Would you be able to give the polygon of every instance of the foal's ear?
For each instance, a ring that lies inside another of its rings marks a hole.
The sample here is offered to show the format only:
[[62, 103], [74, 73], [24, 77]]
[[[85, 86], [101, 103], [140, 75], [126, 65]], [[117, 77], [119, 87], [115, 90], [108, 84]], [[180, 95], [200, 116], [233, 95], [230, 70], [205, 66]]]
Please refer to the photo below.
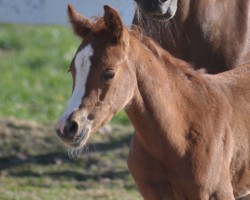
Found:
[[119, 14], [115, 9], [109, 6], [105, 5], [104, 6], [104, 12], [105, 10], [104, 17], [104, 21], [106, 25], [110, 31], [117, 40], [121, 39], [123, 33], [124, 27], [123, 23]]
[[81, 37], [85, 37], [91, 30], [92, 26], [92, 22], [88, 19], [82, 16], [75, 10], [71, 4], [68, 4], [68, 14], [70, 22], [72, 25], [74, 31], [76, 35], [80, 36]]

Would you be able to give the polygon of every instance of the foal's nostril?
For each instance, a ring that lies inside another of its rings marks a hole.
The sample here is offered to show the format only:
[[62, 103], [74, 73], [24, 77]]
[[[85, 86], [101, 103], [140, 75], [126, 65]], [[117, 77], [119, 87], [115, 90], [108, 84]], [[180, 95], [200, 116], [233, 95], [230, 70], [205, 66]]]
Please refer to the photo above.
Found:
[[56, 132], [59, 137], [61, 134], [62, 134], [59, 128], [58, 130], [57, 128]]
[[169, 0], [158, 0], [162, 3], [163, 3]]
[[74, 136], [78, 131], [78, 123], [75, 121], [71, 121], [69, 124], [67, 129], [68, 131], [69, 136]]

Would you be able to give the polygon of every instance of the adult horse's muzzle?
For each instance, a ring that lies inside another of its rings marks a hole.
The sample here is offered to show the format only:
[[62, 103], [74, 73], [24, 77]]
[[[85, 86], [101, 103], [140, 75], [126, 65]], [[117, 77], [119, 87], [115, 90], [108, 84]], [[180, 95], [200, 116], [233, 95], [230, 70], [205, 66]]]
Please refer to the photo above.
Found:
[[135, 0], [141, 12], [150, 17], [156, 20], [160, 20], [160, 21], [164, 20], [168, 20], [172, 18], [175, 14], [177, 9], [177, 4], [178, 0]]
[[59, 120], [57, 128], [57, 134], [63, 141], [63, 142], [72, 147], [76, 147], [83, 146], [86, 142], [90, 134], [91, 130], [91, 121], [86, 117], [88, 116], [83, 116], [81, 113], [77, 112], [73, 112], [67, 119], [65, 124], [61, 124], [60, 120]]

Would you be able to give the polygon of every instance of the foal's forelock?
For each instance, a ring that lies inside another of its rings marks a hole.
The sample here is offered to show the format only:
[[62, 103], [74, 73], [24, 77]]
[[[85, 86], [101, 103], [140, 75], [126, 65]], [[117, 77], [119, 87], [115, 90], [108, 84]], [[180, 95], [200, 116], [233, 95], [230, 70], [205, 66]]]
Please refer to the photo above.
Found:
[[74, 111], [78, 109], [81, 104], [82, 98], [84, 97], [86, 88], [86, 84], [88, 76], [90, 69], [91, 63], [90, 59], [93, 54], [93, 49], [91, 44], [89, 44], [86, 46], [77, 53], [74, 60], [75, 73], [74, 82], [74, 87], [72, 95], [70, 99], [67, 107], [66, 110], [62, 116], [59, 121], [59, 128], [62, 133], [68, 118]]

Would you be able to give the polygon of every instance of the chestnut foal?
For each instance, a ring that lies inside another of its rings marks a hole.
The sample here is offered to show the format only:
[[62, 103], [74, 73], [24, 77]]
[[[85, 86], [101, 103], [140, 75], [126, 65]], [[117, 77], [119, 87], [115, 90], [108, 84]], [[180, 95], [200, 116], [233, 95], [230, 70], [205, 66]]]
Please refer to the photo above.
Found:
[[67, 108], [58, 123], [57, 134], [68, 146], [78, 148], [83, 147], [91, 134], [109, 121], [115, 113], [124, 108], [136, 131], [132, 140], [128, 161], [129, 168], [142, 196], [147, 200], [233, 200], [244, 196], [250, 193], [250, 73], [250, 63], [230, 71], [215, 75], [203, 74], [194, 70], [187, 63], [175, 58], [165, 51], [151, 39], [144, 36], [136, 28], [129, 30], [125, 28], [117, 11], [108, 6], [104, 6], [105, 15], [94, 22], [80, 15], [69, 4], [68, 11], [71, 23], [76, 34], [84, 39], [79, 47], [70, 67], [73, 78], [73, 92]]

